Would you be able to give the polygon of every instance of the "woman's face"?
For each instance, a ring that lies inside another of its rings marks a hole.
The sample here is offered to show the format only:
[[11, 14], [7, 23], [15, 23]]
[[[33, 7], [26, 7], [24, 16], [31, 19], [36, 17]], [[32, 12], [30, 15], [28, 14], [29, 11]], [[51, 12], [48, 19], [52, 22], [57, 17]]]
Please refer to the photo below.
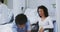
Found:
[[43, 9], [39, 9], [39, 11], [38, 11], [40, 16], [42, 16], [40, 17], [44, 16], [44, 12]]

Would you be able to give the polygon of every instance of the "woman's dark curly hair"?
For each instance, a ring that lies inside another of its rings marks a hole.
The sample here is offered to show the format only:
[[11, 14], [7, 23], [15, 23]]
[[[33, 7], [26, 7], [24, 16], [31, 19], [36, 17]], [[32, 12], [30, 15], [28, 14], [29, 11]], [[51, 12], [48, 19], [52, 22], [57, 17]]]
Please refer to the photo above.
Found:
[[48, 11], [48, 10], [45, 6], [41, 5], [40, 7], [39, 5], [37, 11], [40, 17], [41, 17], [39, 13], [39, 9], [43, 9], [45, 17], [48, 17], [49, 16]]

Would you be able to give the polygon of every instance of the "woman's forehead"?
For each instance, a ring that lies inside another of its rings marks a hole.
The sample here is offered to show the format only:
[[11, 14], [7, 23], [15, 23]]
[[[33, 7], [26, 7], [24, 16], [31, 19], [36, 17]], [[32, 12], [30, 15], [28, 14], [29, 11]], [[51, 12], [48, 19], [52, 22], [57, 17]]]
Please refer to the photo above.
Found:
[[39, 9], [39, 11], [43, 11], [43, 9]]

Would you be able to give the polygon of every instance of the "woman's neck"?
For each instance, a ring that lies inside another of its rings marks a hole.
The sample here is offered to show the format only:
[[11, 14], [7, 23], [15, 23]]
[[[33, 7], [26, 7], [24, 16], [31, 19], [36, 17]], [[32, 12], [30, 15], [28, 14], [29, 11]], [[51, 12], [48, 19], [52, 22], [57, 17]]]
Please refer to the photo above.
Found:
[[44, 16], [40, 17], [43, 18], [47, 18]]
[[43, 21], [47, 18], [44, 16], [42, 16], [41, 19]]

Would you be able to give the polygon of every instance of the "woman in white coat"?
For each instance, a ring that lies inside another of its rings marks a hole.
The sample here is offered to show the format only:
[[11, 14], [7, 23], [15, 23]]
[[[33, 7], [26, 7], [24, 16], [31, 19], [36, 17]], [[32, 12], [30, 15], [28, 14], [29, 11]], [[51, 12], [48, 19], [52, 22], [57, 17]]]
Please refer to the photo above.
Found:
[[3, 2], [2, 4], [2, 0], [0, 0], [0, 25], [10, 21], [12, 16], [12, 11], [10, 11], [10, 10]]
[[7, 9], [7, 6], [3, 3], [1, 2], [4, 0], [0, 0], [0, 32], [10, 32], [11, 28], [10, 29], [11, 24], [8, 24], [10, 21], [12, 17], [12, 13], [8, 7]]
[[39, 6], [37, 10], [37, 11], [39, 15], [39, 20], [38, 18], [39, 24], [39, 32], [48, 32], [48, 30], [44, 31], [44, 29], [49, 28], [53, 28], [53, 22], [51, 18], [48, 13], [48, 10], [45, 6], [41, 5], [43, 6]]

